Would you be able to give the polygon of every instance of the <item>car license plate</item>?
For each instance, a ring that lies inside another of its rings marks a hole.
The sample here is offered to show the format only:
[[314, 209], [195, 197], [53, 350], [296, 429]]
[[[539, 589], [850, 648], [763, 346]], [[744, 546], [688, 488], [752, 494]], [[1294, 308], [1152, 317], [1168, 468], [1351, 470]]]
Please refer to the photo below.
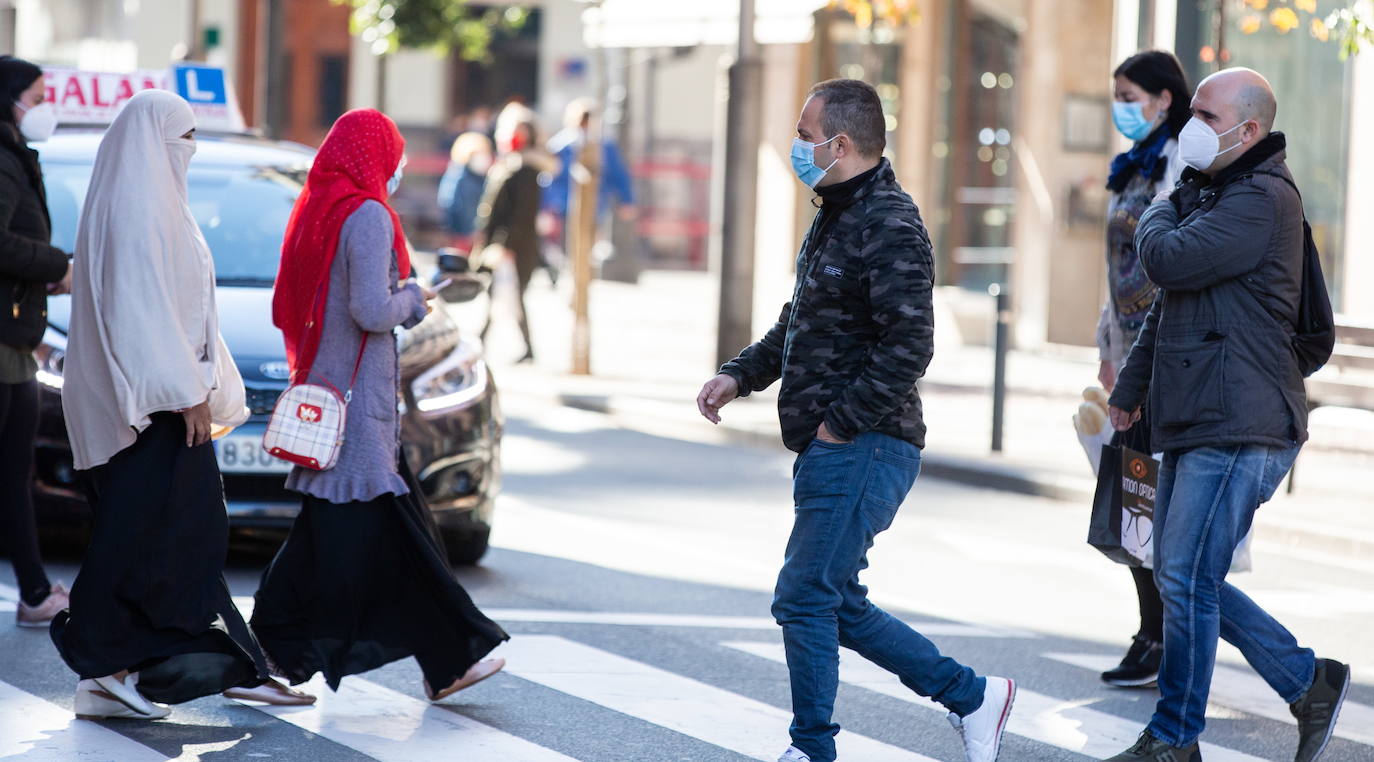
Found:
[[215, 446], [220, 471], [224, 473], [289, 473], [293, 464], [270, 455], [263, 449], [261, 436], [252, 435], [230, 435], [216, 441]]

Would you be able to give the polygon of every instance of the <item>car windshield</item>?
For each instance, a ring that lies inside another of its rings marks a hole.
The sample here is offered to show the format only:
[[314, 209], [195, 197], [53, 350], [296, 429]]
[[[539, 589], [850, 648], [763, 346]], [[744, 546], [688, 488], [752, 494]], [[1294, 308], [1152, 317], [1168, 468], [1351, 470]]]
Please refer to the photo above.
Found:
[[[304, 180], [304, 170], [268, 167], [197, 166], [193, 163], [188, 172], [190, 206], [213, 255], [218, 283], [222, 285], [272, 285], [277, 272], [283, 235], [292, 207]], [[79, 216], [90, 179], [90, 164], [44, 163], [44, 174], [53, 229], [52, 245], [66, 251], [74, 251]]]

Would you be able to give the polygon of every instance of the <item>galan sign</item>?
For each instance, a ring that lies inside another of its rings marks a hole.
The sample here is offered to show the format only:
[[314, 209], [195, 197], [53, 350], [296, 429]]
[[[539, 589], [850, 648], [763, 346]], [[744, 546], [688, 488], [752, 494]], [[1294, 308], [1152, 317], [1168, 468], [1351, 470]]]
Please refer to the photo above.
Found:
[[139, 91], [150, 89], [167, 89], [178, 93], [190, 103], [197, 118], [197, 127], [204, 130], [234, 132], [244, 131], [245, 127], [235, 96], [222, 68], [193, 64], [179, 64], [168, 70], [141, 70], [125, 73], [98, 72], [60, 67], [43, 67], [47, 100], [53, 104], [60, 124], [109, 124], [114, 118], [122, 104]]

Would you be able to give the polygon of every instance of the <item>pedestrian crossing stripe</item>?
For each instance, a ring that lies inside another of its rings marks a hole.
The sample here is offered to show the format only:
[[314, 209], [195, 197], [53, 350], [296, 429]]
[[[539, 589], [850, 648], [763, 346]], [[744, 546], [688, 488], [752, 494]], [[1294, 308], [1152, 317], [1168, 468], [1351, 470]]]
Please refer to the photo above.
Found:
[[20, 758], [25, 762], [107, 762], [112, 759], [124, 762], [166, 762], [166, 756], [101, 725], [75, 718], [70, 709], [62, 707], [0, 681], [0, 735], [0, 759]]
[[[788, 746], [787, 728], [792, 718], [788, 711], [662, 669], [557, 636], [525, 635], [511, 639], [494, 653], [507, 659], [507, 673], [552, 689], [758, 760], [774, 761]], [[850, 732], [838, 736], [839, 758], [869, 762], [935, 762], [931, 758]]]
[[[497, 622], [604, 625], [609, 626], [657, 626], [668, 627], [778, 631], [778, 624], [770, 617], [639, 612], [587, 611], [540, 609], [517, 609], [483, 608], [484, 615]], [[1039, 635], [1025, 630], [940, 621], [921, 622], [914, 621], [907, 624], [926, 635], [965, 638], [991, 638], [1036, 639]], [[254, 598], [246, 596], [235, 596], [233, 601], [246, 620], [251, 618]]]
[[[1066, 701], [1029, 690], [1018, 684], [1016, 701], [1007, 728], [1009, 733], [1060, 748], [1098, 758], [1111, 757], [1134, 743], [1143, 728], [1142, 724], [1082, 706], [1080, 702]], [[895, 675], [852, 653], [841, 652], [840, 678], [842, 682], [945, 714], [949, 711], [937, 703], [919, 696], [903, 685]], [[724, 646], [785, 665], [785, 653], [782, 644], [753, 642], [725, 642]], [[1211, 762], [1264, 762], [1261, 758], [1203, 742], [1203, 758]]]
[[[1215, 668], [1209, 698], [1209, 702], [1258, 716], [1296, 726], [1296, 721], [1288, 707], [1260, 677], [1253, 672], [1218, 664]], [[1348, 699], [1343, 704], [1334, 736], [1374, 747], [1374, 708]], [[1044, 658], [1095, 672], [1101, 672], [1116, 666], [1117, 658], [1096, 654], [1046, 653]]]
[[461, 749], [463, 759], [509, 762], [576, 762], [573, 758], [463, 716], [455, 712], [355, 676], [343, 680], [337, 693], [330, 691], [322, 676], [317, 676], [302, 688], [318, 697], [317, 704], [307, 707], [279, 707], [240, 702], [314, 734], [372, 757], [380, 762], [411, 762], [424, 759], [450, 759]]
[[[741, 629], [775, 631], [779, 629], [776, 621], [768, 617], [591, 611], [506, 609], [484, 609], [484, 613], [494, 621], [637, 626], [658, 626], [692, 628]], [[925, 634], [953, 637], [982, 638], [1023, 638], [1032, 639], [1039, 636], [1026, 631], [973, 625], [951, 622], [908, 622], [910, 626]]]
[[[549, 635], [519, 635], [494, 653], [509, 660], [505, 674], [753, 759], [772, 760], [786, 747], [789, 711], [691, 678], [566, 638]], [[311, 734], [384, 762], [453, 757], [455, 751], [476, 762], [568, 762], [574, 758], [519, 737], [516, 733], [465, 717], [460, 708], [436, 705], [356, 676], [345, 679], [336, 695], [318, 677], [305, 687], [320, 698], [314, 707], [271, 707], [239, 702]], [[22, 757], [27, 762], [107, 761], [165, 762], [168, 757], [125, 736], [111, 726], [75, 719], [68, 709], [0, 682], [0, 758]], [[1091, 708], [1083, 702], [1056, 698], [1022, 688], [1008, 727], [1011, 734], [1091, 757], [1106, 757], [1130, 746], [1142, 724]], [[1272, 694], [1257, 677], [1226, 667], [1219, 667], [1212, 700], [1256, 715], [1292, 724], [1281, 703], [1266, 708], [1259, 699]], [[848, 685], [944, 714], [943, 708], [910, 692], [892, 675], [850, 652], [842, 652], [840, 679]], [[841, 758], [878, 762], [933, 762], [930, 757], [846, 731], [837, 737]], [[1374, 745], [1374, 709], [1347, 700], [1336, 736], [1361, 744]], [[775, 642], [728, 641], [720, 646], [785, 665], [783, 646]], [[1101, 655], [1046, 653], [1046, 658], [1097, 672], [1115, 660]], [[1204, 757], [1211, 762], [1255, 762], [1260, 758], [1213, 744], [1203, 744]], [[230, 742], [182, 746], [182, 759], [193, 759], [228, 743], [241, 749], [247, 737]]]

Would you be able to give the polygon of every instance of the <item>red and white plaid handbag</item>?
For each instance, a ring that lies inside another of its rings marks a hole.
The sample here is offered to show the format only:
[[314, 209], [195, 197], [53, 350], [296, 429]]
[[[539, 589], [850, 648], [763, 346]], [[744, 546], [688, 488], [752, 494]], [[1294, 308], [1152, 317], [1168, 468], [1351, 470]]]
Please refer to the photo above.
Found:
[[[309, 469], [320, 471], [332, 468], [337, 462], [344, 438], [348, 406], [367, 342], [368, 335], [364, 334], [347, 391], [342, 394], [330, 384], [293, 383], [278, 398], [263, 438], [263, 449], [271, 455]], [[309, 369], [303, 375], [308, 379]]]

